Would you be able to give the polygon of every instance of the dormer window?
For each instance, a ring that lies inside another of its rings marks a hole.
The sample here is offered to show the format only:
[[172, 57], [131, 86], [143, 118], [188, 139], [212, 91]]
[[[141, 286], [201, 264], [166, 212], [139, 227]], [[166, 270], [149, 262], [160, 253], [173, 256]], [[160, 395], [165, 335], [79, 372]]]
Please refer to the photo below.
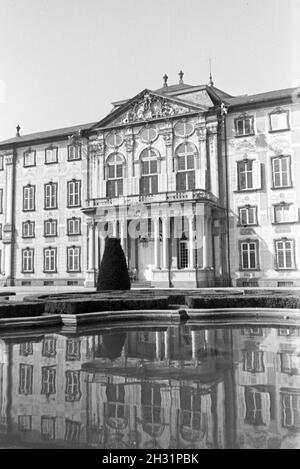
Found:
[[236, 136], [238, 136], [236, 137], [253, 135], [254, 133], [254, 120], [253, 116], [244, 116], [237, 118], [235, 121], [235, 128]]
[[270, 128], [270, 132], [275, 132], [280, 131], [289, 130], [289, 112], [286, 110], [278, 110], [269, 114]]

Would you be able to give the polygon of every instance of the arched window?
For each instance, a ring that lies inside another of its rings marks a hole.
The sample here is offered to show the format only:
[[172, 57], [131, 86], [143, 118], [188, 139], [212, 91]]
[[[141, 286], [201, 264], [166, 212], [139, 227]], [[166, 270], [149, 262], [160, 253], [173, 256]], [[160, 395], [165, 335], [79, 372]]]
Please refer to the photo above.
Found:
[[141, 166], [140, 192], [141, 195], [146, 195], [153, 194], [158, 192], [158, 168], [157, 153], [152, 149], [146, 149], [142, 151], [140, 156]]
[[117, 197], [123, 195], [123, 164], [124, 160], [120, 154], [113, 154], [108, 157], [107, 163], [107, 180], [108, 178], [107, 185], [107, 197]]
[[196, 147], [190, 143], [184, 143], [179, 145], [176, 151], [177, 165], [177, 191], [182, 191], [191, 190], [195, 189], [195, 158], [198, 154]]

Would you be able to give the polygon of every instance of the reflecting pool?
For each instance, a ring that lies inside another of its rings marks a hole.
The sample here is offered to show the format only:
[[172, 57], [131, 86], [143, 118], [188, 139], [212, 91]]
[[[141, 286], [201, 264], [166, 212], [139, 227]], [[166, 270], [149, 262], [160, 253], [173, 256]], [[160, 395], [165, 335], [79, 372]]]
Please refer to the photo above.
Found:
[[163, 449], [248, 448], [300, 448], [300, 328], [292, 327], [279, 328], [253, 327], [210, 328], [194, 325], [161, 327], [131, 326], [126, 329], [116, 327], [73, 333], [66, 330], [3, 335], [0, 340], [0, 447], [33, 448], [159, 448]]

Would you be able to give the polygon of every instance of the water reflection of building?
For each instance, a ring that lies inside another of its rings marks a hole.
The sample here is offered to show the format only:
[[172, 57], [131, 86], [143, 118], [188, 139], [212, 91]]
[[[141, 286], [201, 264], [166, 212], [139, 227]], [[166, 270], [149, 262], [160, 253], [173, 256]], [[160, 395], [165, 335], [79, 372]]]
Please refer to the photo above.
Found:
[[104, 332], [80, 337], [55, 334], [27, 337], [21, 340], [7, 339], [0, 341], [0, 432], [2, 441], [8, 439], [25, 446], [80, 446], [114, 448], [165, 448], [292, 447], [299, 446], [300, 414], [300, 342], [298, 329], [266, 329], [246, 327], [242, 329], [207, 329], [183, 326], [138, 330], [122, 333], [109, 334]]

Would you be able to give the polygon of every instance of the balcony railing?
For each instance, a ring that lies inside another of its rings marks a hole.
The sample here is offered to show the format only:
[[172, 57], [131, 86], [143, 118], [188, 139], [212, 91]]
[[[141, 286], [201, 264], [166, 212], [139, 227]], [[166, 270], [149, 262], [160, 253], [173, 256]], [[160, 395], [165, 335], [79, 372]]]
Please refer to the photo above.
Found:
[[204, 200], [211, 201], [216, 203], [218, 200], [214, 195], [207, 191], [203, 190], [192, 190], [188, 191], [175, 192], [177, 191], [160, 193], [148, 195], [134, 195], [122, 196], [110, 198], [96, 198], [87, 200], [84, 209], [91, 209], [99, 207], [122, 206], [128, 206], [138, 204], [146, 204], [166, 202], [174, 202], [191, 201]]

